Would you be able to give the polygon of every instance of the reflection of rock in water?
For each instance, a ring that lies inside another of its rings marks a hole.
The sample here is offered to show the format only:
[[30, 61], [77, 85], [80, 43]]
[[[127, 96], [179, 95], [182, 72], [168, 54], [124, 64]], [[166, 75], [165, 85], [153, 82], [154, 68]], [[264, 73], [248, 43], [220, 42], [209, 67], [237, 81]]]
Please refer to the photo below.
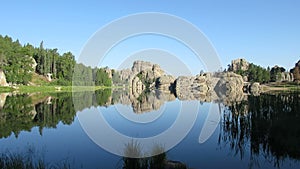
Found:
[[8, 93], [1, 93], [0, 96], [0, 109], [2, 109], [5, 103], [6, 99], [6, 97], [10, 94]]
[[139, 95], [134, 95], [133, 92], [126, 90], [114, 90], [113, 93], [113, 104], [115, 104], [119, 103], [125, 105], [131, 105], [133, 109], [134, 112], [137, 113], [149, 112], [154, 110], [158, 110], [165, 102], [171, 101], [176, 99], [175, 95], [170, 93], [170, 92], [155, 90], [148, 92], [144, 92]]
[[[244, 92], [245, 86], [242, 76], [231, 72], [204, 73], [194, 76], [181, 76], [177, 78], [170, 75], [166, 75], [162, 69], [158, 65], [142, 61], [135, 61], [131, 69], [127, 71], [120, 71], [120, 75], [121, 79], [127, 78], [130, 87], [129, 95], [126, 105], [130, 99], [134, 112], [138, 113], [151, 111], [159, 109], [164, 102], [172, 100], [176, 97], [180, 100], [198, 100], [202, 102], [211, 102], [213, 101], [222, 102], [226, 105], [232, 102], [245, 100], [247, 98]], [[253, 84], [251, 90], [257, 93], [259, 89], [259, 84]], [[127, 99], [121, 98], [120, 99], [125, 101]], [[160, 94], [155, 90], [160, 90]], [[159, 95], [164, 95], [164, 97], [159, 97]]]
[[132, 101], [132, 106], [135, 113], [151, 112], [150, 111], [161, 109], [159, 108], [163, 105], [164, 105], [165, 102], [175, 100], [175, 96], [169, 93], [165, 93], [157, 90], [146, 93], [144, 93], [137, 98], [134, 98]]
[[231, 72], [222, 73], [208, 74], [198, 75], [194, 77], [180, 77], [176, 79], [175, 84], [176, 96], [181, 100], [199, 100], [202, 102], [221, 101], [225, 103], [225, 104], [231, 102], [236, 101], [240, 101], [245, 99], [245, 95], [243, 91], [244, 82], [241, 76]]
[[139, 77], [135, 77], [132, 82], [132, 86], [129, 91], [125, 90], [121, 91], [122, 94], [117, 94], [118, 92], [113, 92], [113, 103], [110, 104], [120, 103], [128, 105], [131, 104], [135, 113], [149, 112], [154, 110], [158, 110], [165, 102], [171, 101], [176, 99], [176, 96], [180, 100], [198, 100], [202, 102], [210, 102], [215, 101], [224, 103], [225, 105], [229, 105], [235, 102], [239, 102], [247, 99], [247, 95], [243, 93], [244, 84], [243, 80], [241, 76], [231, 72], [225, 72], [227, 73], [204, 74], [198, 75], [193, 77], [181, 76], [176, 79], [169, 75], [164, 75], [160, 77], [155, 81], [156, 85], [154, 86], [158, 89], [147, 89]]

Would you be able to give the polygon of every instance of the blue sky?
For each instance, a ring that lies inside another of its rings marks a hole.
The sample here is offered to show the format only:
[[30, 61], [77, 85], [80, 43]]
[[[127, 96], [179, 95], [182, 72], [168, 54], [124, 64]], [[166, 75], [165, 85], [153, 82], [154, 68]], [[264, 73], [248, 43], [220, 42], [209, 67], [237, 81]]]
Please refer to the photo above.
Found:
[[[294, 0], [266, 0], [262, 1], [258, 0], [246, 1], [221, 0], [201, 1], [157, 0], [121, 0], [117, 1], [113, 0], [104, 2], [98, 1], [79, 1], [69, 0], [33, 1], [35, 0], [17, 1], [12, 0], [10, 1], [1, 1], [0, 19], [1, 21], [0, 34], [10, 36], [14, 39], [19, 39], [22, 44], [29, 42], [37, 47], [42, 40], [47, 48], [58, 48], [60, 52], [71, 51], [75, 56], [79, 56], [81, 50], [92, 35], [103, 26], [121, 17], [132, 14], [144, 12], [159, 12], [171, 14], [182, 18], [193, 24], [201, 30], [211, 42], [217, 51], [224, 68], [232, 59], [239, 58], [244, 58], [251, 62], [264, 66], [269, 66], [280, 65], [290, 69], [300, 58], [300, 1]], [[112, 61], [108, 59], [104, 64], [113, 67], [118, 66]], [[151, 43], [146, 43], [145, 47], [152, 48]], [[195, 65], [193, 71], [198, 71]]]

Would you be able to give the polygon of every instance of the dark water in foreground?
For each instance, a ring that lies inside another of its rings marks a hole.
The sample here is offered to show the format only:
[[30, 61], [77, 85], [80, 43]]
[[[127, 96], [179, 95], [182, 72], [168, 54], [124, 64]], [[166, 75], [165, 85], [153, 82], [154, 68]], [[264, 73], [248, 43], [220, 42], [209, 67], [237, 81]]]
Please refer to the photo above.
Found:
[[[59, 93], [48, 95], [39, 94], [21, 95], [1, 94], [0, 107], [0, 154], [21, 154], [27, 157], [29, 156], [36, 160], [41, 159], [49, 166], [61, 163], [68, 163], [74, 168], [122, 168], [126, 159], [105, 150], [96, 144], [97, 140], [90, 139], [91, 134], [85, 132], [88, 127], [82, 127], [83, 122], [86, 126], [91, 124], [100, 135], [100, 139], [109, 139], [111, 133], [101, 134], [107, 132], [101, 127], [103, 123], [93, 123], [98, 118], [88, 120], [88, 116], [94, 114], [100, 115], [112, 129], [130, 138], [146, 138], [158, 135], [169, 129], [173, 129], [180, 116], [195, 118], [190, 130], [180, 142], [166, 152], [167, 160], [178, 161], [191, 168], [201, 169], [230, 168], [300, 168], [300, 93], [268, 94], [263, 94], [259, 96], [248, 96], [241, 100], [228, 102], [218, 101], [207, 103], [194, 100], [179, 100], [175, 98], [165, 97], [158, 92], [134, 99], [124, 91], [114, 91], [107, 90], [94, 93]], [[189, 125], [182, 122], [176, 131], [165, 140], [172, 142], [176, 135], [180, 135], [180, 128]], [[118, 140], [111, 139], [112, 148], [125, 144]], [[121, 149], [119, 153], [126, 151]], [[163, 144], [163, 148], [168, 145]]]

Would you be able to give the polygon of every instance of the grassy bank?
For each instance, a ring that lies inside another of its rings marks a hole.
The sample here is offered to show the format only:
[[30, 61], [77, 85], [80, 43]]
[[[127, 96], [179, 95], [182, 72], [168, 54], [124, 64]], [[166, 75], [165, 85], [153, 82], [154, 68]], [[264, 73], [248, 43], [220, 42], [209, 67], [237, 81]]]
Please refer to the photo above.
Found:
[[299, 83], [289, 82], [272, 82], [274, 83], [270, 83], [262, 85], [262, 88], [263, 92], [278, 92], [282, 91], [283, 92], [296, 91], [300, 91], [300, 85]]
[[10, 87], [8, 87], [0, 86], [0, 93], [10, 92], [14, 91], [14, 89]]
[[9, 92], [13, 92], [15, 91], [21, 93], [28, 93], [41, 92], [45, 93], [62, 92], [75, 92], [88, 91], [92, 91], [109, 88], [121, 88], [118, 86], [114, 86], [110, 87], [104, 86], [33, 86], [19, 85], [15, 87], [0, 87], [0, 93]]

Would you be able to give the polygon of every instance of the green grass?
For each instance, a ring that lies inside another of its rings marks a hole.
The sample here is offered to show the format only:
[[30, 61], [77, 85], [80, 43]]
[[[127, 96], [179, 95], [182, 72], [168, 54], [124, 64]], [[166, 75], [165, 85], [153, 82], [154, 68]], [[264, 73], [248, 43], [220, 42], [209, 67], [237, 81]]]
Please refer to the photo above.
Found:
[[32, 77], [31, 83], [38, 86], [47, 86], [51, 85], [51, 83], [47, 81], [46, 77], [45, 77], [41, 75], [39, 75], [35, 73], [34, 74], [33, 72]]
[[[17, 91], [20, 93], [33, 93], [38, 92], [45, 93], [64, 92], [79, 92], [88, 91], [92, 91], [109, 88], [120, 88], [120, 86], [114, 86], [110, 87], [104, 86], [34, 86], [18, 85], [17, 88], [19, 89], [15, 89], [11, 87], [0, 87], [0, 93]], [[57, 89], [60, 88], [60, 90]]]
[[0, 93], [11, 92], [14, 90], [13, 88], [9, 87], [0, 86]]
[[66, 92], [74, 92], [93, 91], [108, 88], [123, 88], [123, 86], [113, 86], [109, 87], [105, 86], [69, 86], [59, 85], [56, 79], [51, 82], [49, 82], [46, 77], [43, 76], [33, 72], [32, 79], [29, 84], [29, 86], [25, 85], [17, 85], [16, 88], [0, 86], [0, 93], [18, 91], [16, 92], [23, 93], [33, 93], [37, 92], [44, 93]]
[[291, 82], [274, 82], [266, 84], [263, 87], [263, 91], [270, 92], [289, 92], [300, 91], [300, 87], [299, 83]]

